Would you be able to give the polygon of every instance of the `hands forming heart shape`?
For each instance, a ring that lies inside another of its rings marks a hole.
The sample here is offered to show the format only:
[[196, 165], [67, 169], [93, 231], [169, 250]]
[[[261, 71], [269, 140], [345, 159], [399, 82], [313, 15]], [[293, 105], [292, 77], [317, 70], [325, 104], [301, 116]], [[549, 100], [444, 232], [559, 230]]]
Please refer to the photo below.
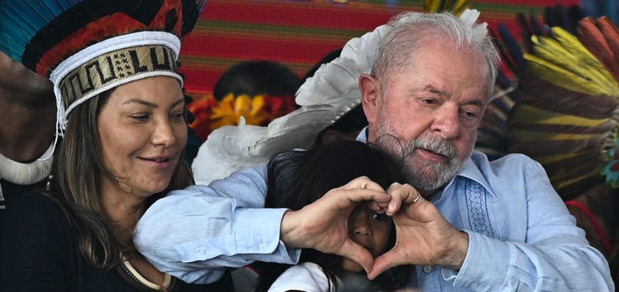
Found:
[[[290, 247], [315, 249], [325, 253], [337, 254], [359, 263], [368, 274], [368, 278], [373, 279], [391, 267], [408, 264], [423, 265], [439, 265], [458, 270], [463, 263], [468, 247], [468, 235], [456, 229], [444, 218], [433, 204], [427, 201], [411, 185], [394, 183], [386, 190], [366, 177], [360, 177], [339, 188], [333, 189], [315, 202], [297, 211], [288, 211], [282, 220], [281, 238]], [[396, 231], [396, 244], [389, 250], [375, 259], [369, 250], [352, 239], [349, 234], [349, 218], [352, 211], [361, 203], [367, 203], [369, 208], [378, 212], [383, 212], [392, 217]]]

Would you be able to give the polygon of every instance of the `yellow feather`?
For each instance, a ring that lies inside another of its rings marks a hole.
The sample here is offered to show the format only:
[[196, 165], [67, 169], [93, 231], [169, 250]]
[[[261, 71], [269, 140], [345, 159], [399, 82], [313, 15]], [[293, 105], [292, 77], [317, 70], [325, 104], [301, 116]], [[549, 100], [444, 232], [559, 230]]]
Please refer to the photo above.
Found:
[[550, 155], [536, 156], [534, 159], [543, 164], [547, 164], [554, 163], [559, 161], [568, 159], [576, 157], [587, 154], [590, 152], [588, 151], [582, 151], [578, 152], [564, 153], [554, 155]]
[[439, 9], [442, 1], [440, 0], [425, 0], [424, 4], [423, 5], [424, 12], [429, 13], [433, 13], [440, 12]]
[[597, 59], [593, 59], [586, 55], [579, 52], [575, 55], [573, 50], [571, 51], [566, 48], [558, 41], [549, 37], [534, 37], [531, 39], [534, 44], [534, 52], [536, 56], [573, 73], [581, 78], [585, 82], [591, 82], [604, 89], [604, 92], [611, 93], [619, 90], [616, 83], [610, 74]]
[[616, 81], [612, 75], [600, 61], [573, 35], [559, 27], [553, 27], [551, 29], [553, 37], [568, 51], [576, 58], [576, 62], [574, 65], [581, 67], [587, 68], [591, 75], [595, 75], [596, 81], [606, 87], [615, 94], [619, 93], [619, 87]]
[[472, 1], [473, 0], [459, 0], [455, 5], [453, 9], [453, 14], [458, 16], [462, 14], [464, 11], [466, 9], [471, 5]]
[[543, 79], [556, 85], [574, 91], [586, 94], [597, 95], [613, 95], [610, 90], [600, 87], [599, 85], [582, 78], [582, 76], [577, 75], [570, 71], [529, 53], [525, 53], [524, 57], [528, 62], [527, 66], [530, 70]]
[[598, 119], [591, 119], [567, 114], [544, 110], [538, 107], [522, 104], [512, 113], [515, 120], [521, 121], [521, 123], [532, 124], [557, 125], [564, 126], [591, 127], [597, 127], [611, 120], [610, 118]]
[[509, 131], [509, 136], [513, 139], [520, 142], [531, 142], [554, 141], [568, 140], [573, 141], [582, 141], [595, 139], [599, 137], [599, 134], [573, 134], [553, 133], [533, 131], [526, 130], [520, 129], [513, 129]]

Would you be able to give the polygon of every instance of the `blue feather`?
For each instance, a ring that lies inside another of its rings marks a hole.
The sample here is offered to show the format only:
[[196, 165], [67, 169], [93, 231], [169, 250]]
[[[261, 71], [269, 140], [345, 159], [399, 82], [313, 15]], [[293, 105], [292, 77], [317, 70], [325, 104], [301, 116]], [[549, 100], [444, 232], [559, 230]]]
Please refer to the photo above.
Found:
[[0, 35], [2, 37], [0, 43], [0, 49], [16, 61], [21, 61], [21, 58], [25, 51], [26, 47], [39, 31], [50, 23], [59, 15], [83, 0], [5, 0], [0, 2]]
[[57, 5], [57, 6], [61, 7], [61, 10], [64, 11], [68, 10], [71, 6], [66, 0], [57, 0], [55, 1]]
[[542, 28], [540, 24], [535, 15], [534, 15], [532, 11], [529, 15], [529, 21], [533, 30], [533, 34], [540, 36], [542, 35]]
[[497, 80], [496, 80], [500, 87], [501, 86], [503, 88], [508, 88], [512, 86], [511, 82], [509, 80], [505, 74], [501, 70], [497, 70]]
[[21, 57], [23, 53], [24, 49], [24, 47], [20, 48], [18, 44], [15, 40], [5, 33], [0, 33], [0, 38], [1, 36], [2, 40], [4, 41], [0, 42], [0, 48], [3, 52], [14, 60], [21, 62]]
[[9, 35], [13, 35], [17, 40], [21, 39], [24, 44], [28, 42], [32, 38], [36, 32], [36, 28], [32, 27], [28, 22], [21, 18], [19, 14], [15, 13], [11, 13], [12, 11], [8, 10], [6, 14], [1, 12], [0, 16], [4, 19], [2, 27], [4, 27], [7, 32], [10, 32]]
[[4, 15], [0, 14], [0, 17], [4, 19], [0, 25], [0, 28], [2, 32], [12, 37], [13, 40], [17, 41], [22, 48], [30, 39], [31, 35], [24, 27], [20, 25], [20, 21], [15, 19], [14, 19], [12, 15]]
[[514, 60], [520, 68], [525, 68], [526, 64], [525, 59], [524, 61], [523, 53], [518, 42], [515, 39], [511, 33], [508, 28], [504, 23], [500, 23], [498, 27], [500, 35], [510, 54]]
[[616, 24], [618, 20], [617, 17], [617, 7], [616, 0], [606, 0], [604, 4], [605, 14], [606, 15]]
[[69, 3], [70, 7], [72, 7], [80, 3], [81, 2], [85, 1], [83, 0], [65, 0]]
[[30, 9], [22, 7], [23, 3], [14, 5], [10, 5], [12, 1], [4, 1], [7, 5], [4, 7], [2, 7], [2, 13], [7, 16], [19, 20], [14, 24], [21, 26], [25, 28], [29, 27], [33, 28], [30, 30], [39, 31], [37, 30], [46, 24], [33, 13]]
[[31, 10], [35, 13], [37, 20], [38, 20], [42, 23], [46, 24], [52, 21], [56, 15], [53, 15], [53, 14], [43, 2], [46, 2], [44, 1], [25, 1], [26, 5], [30, 6], [30, 10]]
[[[61, 14], [66, 9], [63, 9], [63, 7], [59, 5], [58, 1], [52, 0], [48, 0], [50, 1], [43, 1], [43, 5], [45, 6], [45, 11], [46, 9], [48, 13], [53, 16], [57, 16]], [[50, 19], [48, 19], [48, 22], [52, 20]]]

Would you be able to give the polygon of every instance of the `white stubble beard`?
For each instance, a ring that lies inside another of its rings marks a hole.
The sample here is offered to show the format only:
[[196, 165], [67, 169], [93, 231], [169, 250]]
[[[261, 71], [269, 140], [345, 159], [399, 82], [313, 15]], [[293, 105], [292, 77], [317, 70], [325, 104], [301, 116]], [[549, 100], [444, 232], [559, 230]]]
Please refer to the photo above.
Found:
[[[432, 193], [445, 185], [452, 179], [453, 179], [463, 166], [464, 161], [458, 159], [457, 148], [451, 143], [443, 139], [431, 138], [423, 134], [415, 139], [405, 142], [400, 138], [395, 135], [393, 130], [388, 123], [377, 129], [374, 142], [397, 162], [401, 162], [401, 173], [405, 181], [423, 193]], [[445, 163], [428, 161], [416, 154], [416, 150], [420, 148], [430, 150], [445, 156], [447, 160]]]

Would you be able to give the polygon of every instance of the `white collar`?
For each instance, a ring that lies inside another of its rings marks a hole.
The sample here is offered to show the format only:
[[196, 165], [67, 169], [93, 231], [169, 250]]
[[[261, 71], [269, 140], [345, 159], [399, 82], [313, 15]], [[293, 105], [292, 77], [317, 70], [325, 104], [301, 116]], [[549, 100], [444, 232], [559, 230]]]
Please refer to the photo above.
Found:
[[52, 144], [36, 161], [28, 163], [22, 163], [8, 158], [1, 154], [0, 155], [0, 179], [6, 180], [12, 183], [22, 185], [29, 185], [43, 180], [50, 173], [52, 165], [53, 157], [52, 153], [53, 149]]

